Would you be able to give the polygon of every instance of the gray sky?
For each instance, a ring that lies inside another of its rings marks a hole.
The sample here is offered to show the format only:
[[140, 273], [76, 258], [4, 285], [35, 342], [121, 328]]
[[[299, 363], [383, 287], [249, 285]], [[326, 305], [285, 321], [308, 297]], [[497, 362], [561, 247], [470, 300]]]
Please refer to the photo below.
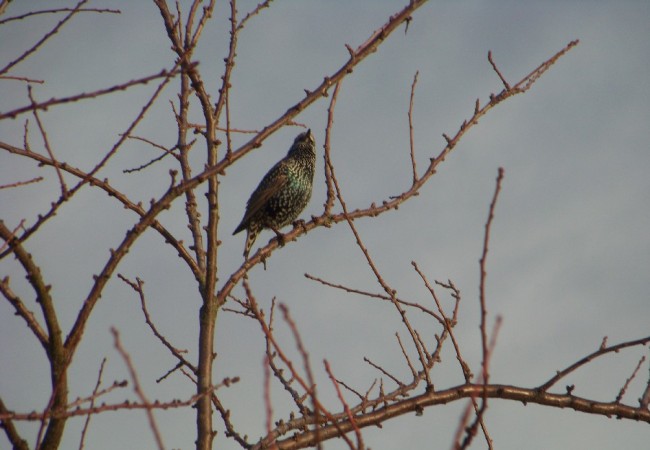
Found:
[[[605, 335], [612, 344], [649, 335], [650, 209], [650, 78], [650, 3], [643, 1], [604, 2], [432, 1], [416, 12], [407, 34], [400, 28], [342, 84], [332, 138], [332, 158], [349, 209], [364, 207], [404, 191], [410, 184], [407, 111], [413, 74], [419, 70], [414, 112], [416, 153], [420, 173], [445, 144], [442, 133], [452, 135], [471, 114], [477, 97], [483, 104], [502, 87], [486, 58], [490, 49], [504, 76], [513, 84], [575, 38], [582, 42], [547, 72], [529, 92], [499, 105], [465, 136], [418, 197], [379, 217], [355, 222], [380, 271], [403, 299], [433, 304], [410, 262], [415, 260], [430, 279], [452, 280], [464, 294], [456, 334], [476, 374], [480, 360], [478, 278], [483, 232], [498, 166], [506, 170], [494, 221], [488, 260], [489, 325], [498, 314], [504, 319], [491, 365], [493, 382], [533, 387], [597, 348]], [[273, 254], [266, 271], [257, 266], [249, 276], [259, 303], [267, 310], [273, 297], [286, 304], [301, 329], [326, 405], [338, 405], [321, 361], [327, 358], [338, 378], [364, 392], [380, 374], [362, 361], [364, 356], [407, 378], [406, 368], [394, 334], [407, 334], [393, 306], [341, 293], [305, 279], [304, 272], [366, 291], [381, 292], [346, 223], [316, 230]], [[349, 56], [344, 44], [357, 47], [405, 1], [288, 1], [275, 3], [252, 21], [240, 37], [231, 98], [231, 119], [235, 128], [260, 130], [341, 66]], [[120, 8], [122, 15], [82, 13], [35, 54], [9, 74], [46, 80], [33, 88], [37, 101], [92, 91], [172, 67], [173, 55], [159, 13], [151, 2], [91, 1], [93, 7]], [[66, 335], [95, 275], [137, 218], [99, 190], [86, 188], [26, 243], [52, 289]], [[117, 327], [151, 399], [189, 398], [195, 389], [179, 374], [158, 385], [153, 382], [175, 363], [147, 329], [135, 294], [119, 280], [112, 281], [96, 307], [71, 371], [71, 398], [92, 393], [101, 359], [107, 357], [104, 385], [129, 377], [108, 329]], [[650, 429], [642, 424], [505, 401], [491, 401], [485, 420], [497, 449], [594, 448], [643, 448], [650, 439]], [[144, 280], [150, 313], [166, 336], [195, 360], [199, 298], [192, 276], [158, 234], [148, 231], [125, 259], [117, 272]], [[41, 116], [57, 159], [88, 170], [111, 148], [153, 92], [153, 84], [93, 100], [52, 108]], [[235, 314], [222, 313], [217, 324], [215, 382], [226, 376], [241, 376], [241, 382], [221, 392], [235, 423], [252, 438], [264, 432], [262, 339], [258, 325]], [[45, 407], [50, 381], [42, 350], [5, 300], [0, 303], [0, 395], [11, 410], [28, 411]], [[241, 264], [244, 235], [230, 236], [243, 215], [245, 202], [264, 172], [283, 155], [299, 130], [287, 126], [229, 170], [221, 180], [220, 282]], [[464, 401], [387, 422], [382, 430], [364, 429], [366, 444], [373, 449], [449, 448]], [[59, 196], [55, 172], [0, 152], [0, 185], [43, 175], [45, 182], [0, 192], [0, 217], [12, 228], [24, 217], [29, 224]], [[123, 174], [158, 155], [144, 143], [128, 142], [99, 176], [142, 203], [161, 196], [169, 185], [169, 160], [139, 174]], [[637, 349], [597, 361], [556, 386], [557, 392], [574, 383], [576, 395], [612, 402], [644, 351]], [[86, 445], [93, 448], [153, 448], [154, 442], [142, 412], [102, 414], [92, 420]], [[220, 2], [195, 57], [215, 100], [227, 44], [227, 5]], [[0, 26], [0, 67], [13, 60], [62, 17], [41, 16]], [[322, 154], [328, 99], [324, 98], [296, 119], [315, 131], [319, 153], [313, 199], [301, 217], [321, 213], [325, 195]], [[175, 124], [167, 99], [175, 99], [177, 83], [172, 83], [135, 133], [170, 147], [175, 143]], [[192, 448], [195, 436], [194, 409], [156, 413], [167, 448]], [[463, 383], [450, 346], [432, 376], [438, 390]], [[24, 82], [0, 80], [1, 112], [29, 103]], [[37, 309], [21, 269], [11, 257], [3, 259], [0, 270], [30, 307]], [[0, 122], [0, 140], [21, 147], [25, 117]], [[182, 201], [159, 219], [189, 243]], [[623, 400], [635, 405], [648, 375], [647, 360]], [[62, 448], [77, 448], [82, 420], [69, 421]], [[439, 327], [410, 313], [421, 333], [431, 340]], [[46, 2], [13, 2], [5, 16], [44, 6]], [[286, 417], [287, 399], [279, 388], [273, 395], [277, 418]], [[30, 143], [34, 151], [45, 152], [34, 121], [30, 115]], [[110, 403], [133, 397], [129, 387], [103, 400]], [[276, 331], [290, 349], [295, 348], [284, 325], [278, 322]], [[218, 431], [217, 448], [240, 448]], [[35, 424], [20, 424], [32, 444]], [[253, 248], [264, 245], [274, 234], [265, 231]], [[242, 17], [256, 2], [238, 2]], [[346, 448], [337, 440], [325, 443], [327, 449]], [[73, 2], [47, 2], [47, 7], [73, 6]], [[201, 168], [202, 148], [196, 145], [197, 168]], [[1, 434], [0, 449], [9, 445]], [[449, 309], [450, 298], [439, 291]], [[249, 137], [236, 137], [237, 146]]]

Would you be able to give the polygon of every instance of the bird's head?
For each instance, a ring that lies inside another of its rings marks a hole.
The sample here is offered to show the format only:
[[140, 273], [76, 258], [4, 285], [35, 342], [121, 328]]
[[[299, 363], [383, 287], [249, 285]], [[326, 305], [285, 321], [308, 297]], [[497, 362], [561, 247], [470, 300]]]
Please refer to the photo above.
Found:
[[288, 153], [289, 155], [315, 157], [315, 140], [312, 134], [310, 128], [305, 132], [301, 133], [296, 137], [292, 146]]
[[313, 146], [315, 146], [315, 140], [312, 134], [310, 129], [309, 129], [305, 132], [301, 133], [296, 137], [294, 141], [294, 145], [299, 144], [307, 144]]

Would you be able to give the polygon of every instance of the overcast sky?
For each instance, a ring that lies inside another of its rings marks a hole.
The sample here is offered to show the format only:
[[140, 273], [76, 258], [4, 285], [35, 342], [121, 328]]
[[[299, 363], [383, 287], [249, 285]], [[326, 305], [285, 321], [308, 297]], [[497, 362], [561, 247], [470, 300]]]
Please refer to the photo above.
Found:
[[[498, 314], [504, 319], [491, 365], [493, 382], [533, 387], [597, 348], [606, 335], [610, 344], [650, 336], [650, 1], [513, 1], [431, 1], [415, 13], [407, 34], [400, 28], [342, 84], [332, 137], [332, 159], [349, 209], [361, 208], [403, 192], [411, 184], [407, 114], [412, 77], [419, 71], [414, 110], [416, 156], [420, 173], [446, 145], [442, 133], [453, 135], [472, 114], [476, 98], [483, 104], [503, 87], [487, 61], [488, 50], [509, 82], [515, 83], [575, 38], [581, 43], [562, 58], [527, 92], [494, 108], [462, 140], [417, 197], [381, 217], [355, 222], [381, 273], [402, 298], [432, 306], [432, 300], [410, 263], [415, 260], [430, 280], [452, 280], [463, 294], [456, 334], [476, 374], [480, 363], [478, 281], [484, 226], [499, 166], [506, 170], [489, 246], [487, 291], [490, 326]], [[338, 378], [364, 392], [380, 374], [362, 361], [365, 356], [406, 378], [408, 373], [394, 333], [407, 334], [393, 306], [332, 290], [303, 277], [307, 273], [362, 290], [381, 292], [345, 222], [331, 228], [319, 228], [272, 254], [266, 271], [257, 266], [249, 276], [258, 301], [267, 311], [273, 296], [288, 306], [309, 350], [321, 393], [331, 406], [338, 405], [321, 361], [327, 358]], [[231, 97], [232, 127], [259, 131], [347, 61], [346, 43], [355, 49], [407, 1], [328, 1], [279, 1], [250, 21], [239, 40]], [[172, 67], [174, 57], [159, 14], [152, 2], [97, 1], [89, 7], [120, 9], [121, 15], [81, 13], [9, 75], [44, 80], [32, 90], [37, 101], [105, 88]], [[99, 190], [87, 187], [25, 244], [52, 289], [65, 335], [100, 268], [138, 218]], [[146, 328], [135, 293], [116, 279], [109, 284], [94, 312], [70, 373], [71, 399], [91, 394], [102, 358], [108, 358], [103, 383], [129, 378], [108, 330], [117, 327], [151, 399], [189, 398], [195, 389], [180, 373], [159, 384], [153, 382], [176, 363]], [[650, 428], [645, 424], [493, 399], [485, 417], [496, 449], [645, 448], [650, 440]], [[150, 312], [160, 330], [195, 361], [199, 296], [192, 275], [156, 232], [147, 232], [124, 260], [117, 272], [144, 280]], [[88, 171], [115, 144], [156, 88], [155, 83], [96, 99], [52, 108], [41, 116], [56, 158]], [[256, 323], [230, 312], [219, 315], [216, 348], [215, 380], [240, 375], [242, 382], [220, 392], [236, 423], [253, 440], [264, 433], [262, 336]], [[49, 375], [42, 349], [5, 299], [0, 302], [0, 396], [9, 409], [25, 412], [44, 408], [49, 394]], [[242, 217], [246, 200], [268, 168], [284, 155], [300, 128], [286, 126], [227, 172], [220, 185], [220, 284], [241, 264], [245, 236], [230, 236]], [[383, 429], [364, 429], [365, 443], [373, 449], [449, 448], [464, 401], [387, 422]], [[43, 183], [0, 191], [0, 218], [12, 229], [24, 218], [29, 225], [58, 198], [58, 182], [54, 171], [0, 152], [0, 185], [44, 175]], [[134, 141], [126, 144], [99, 175], [138, 202], [160, 197], [168, 187], [171, 159], [137, 174], [122, 173], [159, 155], [149, 145]], [[576, 395], [612, 402], [646, 350], [637, 348], [596, 361], [556, 386], [557, 393], [574, 383]], [[92, 420], [86, 446], [94, 449], [155, 447], [143, 412], [102, 414]], [[227, 6], [220, 1], [194, 57], [215, 100], [227, 47]], [[15, 59], [61, 19], [60, 13], [0, 25], [0, 67]], [[329, 98], [324, 98], [296, 118], [315, 132], [318, 154], [313, 198], [301, 217], [320, 214], [325, 197], [322, 153]], [[176, 100], [177, 82], [172, 82], [135, 133], [171, 148], [176, 142], [175, 123], [167, 99]], [[195, 437], [195, 410], [157, 412], [166, 448], [193, 448]], [[25, 118], [29, 118], [31, 149], [45, 152], [32, 115], [0, 122], [0, 140], [22, 147]], [[38, 310], [21, 268], [9, 256], [0, 262], [0, 273], [31, 309]], [[29, 103], [25, 82], [0, 79], [0, 113]], [[451, 348], [431, 376], [438, 390], [463, 383]], [[190, 243], [181, 199], [159, 218], [164, 225]], [[36, 8], [74, 6], [73, 2], [12, 2], [4, 18]], [[635, 406], [648, 376], [648, 360], [623, 399]], [[61, 448], [78, 448], [82, 420], [69, 421]], [[440, 327], [411, 313], [414, 321], [430, 343]], [[273, 393], [278, 418], [286, 418], [287, 398], [281, 388]], [[103, 400], [110, 403], [134, 397], [129, 387]], [[219, 423], [216, 448], [240, 448], [225, 438]], [[276, 331], [290, 350], [294, 347], [285, 326], [279, 322]], [[37, 424], [18, 424], [33, 446]], [[258, 2], [240, 1], [240, 18]], [[254, 250], [274, 236], [267, 231], [258, 238]], [[336, 439], [325, 444], [326, 449], [346, 448]], [[451, 299], [441, 290], [439, 294], [451, 309]], [[236, 136], [235, 147], [250, 138]], [[10, 445], [2, 433], [0, 449]], [[195, 106], [192, 119], [202, 120]]]

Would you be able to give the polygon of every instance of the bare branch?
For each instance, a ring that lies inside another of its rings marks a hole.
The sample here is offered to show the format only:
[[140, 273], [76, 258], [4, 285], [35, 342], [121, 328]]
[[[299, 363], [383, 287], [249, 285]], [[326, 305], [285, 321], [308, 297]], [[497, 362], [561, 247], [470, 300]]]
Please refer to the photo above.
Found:
[[414, 185], [417, 181], [417, 172], [415, 156], [414, 130], [413, 123], [413, 111], [415, 88], [418, 80], [419, 72], [417, 70], [412, 83], [409, 105], [408, 114], [409, 133], [410, 153], [411, 162], [412, 166], [412, 182]]
[[323, 363], [328, 374], [337, 393], [339, 399], [344, 408], [346, 414], [351, 425], [354, 430], [357, 440], [357, 447], [351, 446], [350, 447], [352, 450], [357, 449], [362, 450], [365, 448], [362, 435], [360, 430], [356, 424], [354, 417], [348, 405], [343, 396], [339, 387], [339, 384], [335, 377], [327, 360], [324, 360]]
[[479, 294], [481, 318], [480, 323], [482, 350], [482, 378], [487, 383], [488, 377], [487, 368], [488, 348], [487, 335], [485, 327], [485, 323], [487, 314], [485, 288], [486, 276], [487, 278], [486, 263], [490, 236], [491, 226], [493, 221], [496, 204], [501, 189], [501, 185], [504, 175], [504, 169], [500, 167], [498, 171], [498, 176], [496, 181], [496, 185], [491, 204], [490, 203], [488, 218], [485, 227], [482, 255], [480, 259], [480, 271]]
[[[410, 189], [398, 195], [393, 195], [379, 204], [373, 203], [368, 207], [354, 210], [334, 215], [323, 215], [316, 217], [283, 235], [284, 242], [289, 242], [319, 226], [329, 226], [333, 224], [362, 217], [375, 217], [390, 210], [398, 208], [401, 203], [418, 194], [421, 187], [435, 174], [438, 167], [451, 152], [465, 134], [478, 123], [480, 119], [496, 106], [508, 98], [527, 91], [543, 73], [547, 70], [563, 55], [578, 44], [577, 40], [571, 42], [565, 47], [543, 63], [520, 81], [508, 92], [503, 92], [497, 96], [492, 95], [490, 102], [477, 111], [469, 120], [465, 120], [453, 138], [446, 135], [447, 144], [437, 157], [430, 159], [430, 163], [425, 172]], [[213, 173], [218, 173], [244, 154], [261, 145], [261, 143], [284, 119], [279, 120], [263, 129], [257, 136], [234, 152], [227, 161], [222, 160], [213, 168], [208, 169], [183, 185], [181, 189], [183, 192], [202, 182]], [[257, 253], [244, 262], [240, 268], [232, 274], [219, 291], [217, 296], [219, 303], [223, 303], [237, 283], [252, 267], [268, 257], [278, 246], [277, 240], [272, 240], [265, 246], [259, 249]], [[284, 115], [293, 117], [292, 111], [297, 115], [296, 109], [301, 110], [304, 102], [312, 98], [308, 96], [305, 100], [297, 104]]]
[[157, 329], [155, 325], [152, 321], [146, 306], [144, 291], [144, 283], [140, 278], [136, 278], [135, 282], [131, 281], [121, 274], [117, 274], [117, 276], [133, 289], [138, 295], [140, 300], [141, 308], [145, 317], [145, 321], [154, 334], [163, 345], [171, 352], [173, 356], [179, 360], [179, 363], [189, 368], [193, 373], [197, 373], [197, 368], [187, 360], [185, 358], [182, 354], [187, 352], [187, 350], [182, 351], [173, 346]]
[[19, 115], [36, 110], [46, 110], [54, 106], [69, 103], [74, 103], [86, 99], [94, 98], [105, 95], [112, 94], [119, 91], [123, 91], [133, 86], [147, 84], [151, 81], [161, 78], [168, 78], [173, 77], [180, 73], [179, 69], [175, 68], [172, 71], [162, 70], [155, 74], [136, 79], [120, 84], [88, 93], [83, 93], [61, 98], [53, 98], [44, 102], [29, 105], [6, 112], [0, 112], [0, 120], [8, 118], [14, 119]]
[[537, 388], [540, 392], [545, 392], [560, 380], [576, 370], [584, 366], [595, 359], [612, 352], [618, 352], [623, 349], [638, 346], [644, 346], [650, 343], [650, 336], [631, 341], [627, 341], [619, 344], [607, 347], [601, 347], [596, 351], [577, 361], [561, 371], [558, 371], [556, 375]]
[[164, 450], [164, 445], [156, 422], [153, 413], [154, 406], [148, 400], [141, 386], [134, 366], [129, 355], [123, 347], [120, 341], [118, 332], [116, 328], [111, 327], [111, 332], [113, 335], [115, 347], [124, 361], [126, 365], [133, 383], [134, 391], [144, 406], [150, 426], [155, 438], [157, 446], [160, 450]]
[[[51, 9], [35, 11], [31, 11], [20, 15], [10, 17], [0, 20], [0, 26], [13, 21], [16, 21], [39, 15], [50, 14], [54, 14], [66, 12], [70, 12], [81, 13], [85, 12], [102, 13], [121, 14], [121, 11], [117, 9], [99, 8], [58, 8], [54, 9]], [[1, 10], [0, 14], [2, 14]]]
[[31, 179], [30, 180], [20, 181], [8, 184], [2, 185], [0, 185], [0, 189], [5, 189], [18, 187], [23, 186], [30, 184], [39, 182], [43, 180], [43, 176], [39, 176]]
[[[102, 376], [106, 361], [108, 361], [104, 357], [101, 362], [96, 384], [94, 389], [90, 406], [92, 408], [94, 407], [98, 392], [101, 384]], [[86, 417], [82, 431], [80, 439], [79, 450], [83, 450], [86, 435], [91, 419], [92, 413], [89, 413]]]
[[621, 389], [620, 390], [615, 400], [616, 403], [620, 403], [628, 388], [630, 383], [634, 379], [645, 360], [645, 356], [642, 356], [640, 360], [638, 361], [637, 365], [632, 374], [629, 378], [627, 378], [625, 383]]
[[[68, 195], [68, 190], [60, 168], [60, 163], [56, 159], [49, 143], [49, 140], [38, 113], [36, 109], [34, 109], [33, 112], [35, 118], [47, 152], [52, 162], [58, 176], [61, 188], [61, 196], [65, 199]], [[32, 87], [28, 85], [28, 95], [32, 105], [36, 105], [35, 101], [32, 94]]]
[[[493, 69], [496, 73], [502, 82], [507, 92], [511, 90], [510, 86], [503, 76], [497, 67], [492, 58], [492, 52], [488, 50], [488, 60], [490, 63]], [[478, 103], [477, 106], [478, 108]]]
[[11, 413], [7, 409], [4, 403], [0, 397], [0, 416], [8, 416], [2, 419], [1, 428], [3, 428], [6, 435], [9, 441], [15, 450], [29, 450], [29, 446], [26, 440], [21, 437], [13, 423], [13, 420], [11, 420]]
[[71, 10], [69, 14], [60, 21], [58, 23], [53, 29], [48, 32], [35, 44], [24, 52], [16, 59], [7, 64], [4, 68], [0, 69], [0, 75], [4, 75], [6, 73], [12, 68], [29, 57], [32, 54], [38, 50], [46, 41], [60, 30], [73, 16], [79, 12], [79, 10], [83, 4], [87, 3], [88, 0], [80, 0], [75, 7]]

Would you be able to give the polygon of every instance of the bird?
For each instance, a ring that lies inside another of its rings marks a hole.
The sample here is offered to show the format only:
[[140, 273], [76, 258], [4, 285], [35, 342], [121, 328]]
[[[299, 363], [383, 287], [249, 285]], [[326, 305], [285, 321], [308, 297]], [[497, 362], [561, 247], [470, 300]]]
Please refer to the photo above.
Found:
[[315, 167], [315, 140], [310, 129], [296, 137], [286, 156], [272, 167], [263, 178], [248, 200], [244, 216], [233, 235], [246, 229], [247, 235], [243, 256], [247, 260], [251, 249], [260, 232], [264, 229], [272, 229], [282, 244], [282, 236], [278, 230], [294, 221], [308, 204], [311, 197]]

